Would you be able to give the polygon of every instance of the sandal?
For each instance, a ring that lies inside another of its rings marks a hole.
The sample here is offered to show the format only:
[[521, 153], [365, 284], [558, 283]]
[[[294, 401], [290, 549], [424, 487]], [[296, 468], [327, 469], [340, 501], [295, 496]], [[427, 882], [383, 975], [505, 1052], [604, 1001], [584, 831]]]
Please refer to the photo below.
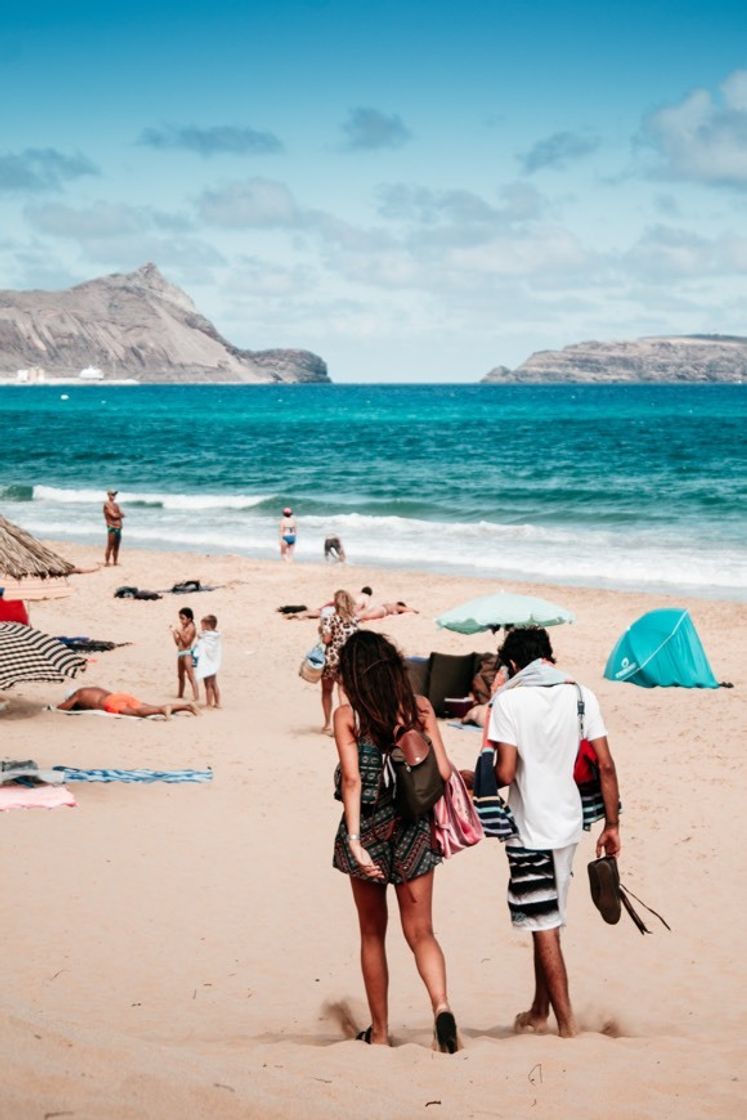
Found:
[[434, 1024], [437, 1048], [440, 1052], [452, 1054], [458, 1051], [458, 1046], [457, 1029], [455, 1019], [451, 1011], [447, 1010], [443, 1010], [436, 1016]]
[[361, 1041], [365, 1043], [370, 1045], [372, 1041], [372, 1026], [370, 1026], [364, 1030], [360, 1031], [356, 1036], [356, 1040]]
[[616, 860], [612, 857], [603, 857], [590, 862], [588, 866], [588, 871], [592, 901], [607, 924], [618, 924], [621, 914], [621, 898], [619, 876]]

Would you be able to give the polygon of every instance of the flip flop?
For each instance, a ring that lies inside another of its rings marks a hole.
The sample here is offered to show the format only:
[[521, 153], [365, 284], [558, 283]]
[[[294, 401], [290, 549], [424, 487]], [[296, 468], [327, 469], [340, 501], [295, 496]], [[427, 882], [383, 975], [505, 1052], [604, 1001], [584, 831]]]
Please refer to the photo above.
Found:
[[621, 895], [618, 868], [614, 857], [604, 857], [593, 861], [588, 864], [588, 871], [592, 900], [607, 924], [618, 924], [621, 914]]
[[451, 1011], [444, 1010], [437, 1015], [435, 1021], [435, 1031], [437, 1047], [440, 1052], [452, 1054], [458, 1051], [458, 1046], [457, 1029], [455, 1019]]
[[360, 1031], [356, 1036], [356, 1040], [361, 1041], [365, 1043], [370, 1045], [372, 1041], [372, 1026], [370, 1026], [364, 1030]]

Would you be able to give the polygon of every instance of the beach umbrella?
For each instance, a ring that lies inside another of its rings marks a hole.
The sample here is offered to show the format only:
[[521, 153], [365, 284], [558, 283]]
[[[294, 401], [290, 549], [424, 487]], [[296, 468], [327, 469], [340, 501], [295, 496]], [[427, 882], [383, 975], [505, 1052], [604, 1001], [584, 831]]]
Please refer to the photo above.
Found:
[[51, 578], [65, 577], [73, 572], [75, 566], [44, 545], [29, 533], [0, 514], [0, 587], [4, 576], [20, 582], [28, 577], [44, 580]]
[[442, 614], [436, 620], [437, 626], [465, 634], [473, 634], [484, 631], [496, 631], [500, 626], [519, 627], [546, 627], [574, 621], [576, 616], [565, 609], [542, 598], [499, 591], [494, 594], [473, 599]]
[[5, 689], [16, 683], [27, 681], [43, 681], [60, 682], [67, 678], [73, 678], [86, 667], [86, 659], [70, 650], [57, 639], [21, 623], [0, 623], [0, 689]]

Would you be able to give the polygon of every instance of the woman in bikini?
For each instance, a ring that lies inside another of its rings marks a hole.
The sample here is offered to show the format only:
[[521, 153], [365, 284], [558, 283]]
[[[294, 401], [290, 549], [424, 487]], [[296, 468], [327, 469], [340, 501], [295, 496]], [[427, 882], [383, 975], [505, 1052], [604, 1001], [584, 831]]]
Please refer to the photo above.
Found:
[[282, 559], [289, 562], [293, 560], [294, 551], [297, 537], [297, 528], [291, 507], [285, 507], [282, 512], [282, 517], [279, 526], [279, 532], [280, 554]]
[[414, 821], [404, 820], [397, 812], [392, 781], [388, 779], [388, 757], [397, 727], [416, 728], [430, 739], [444, 781], [452, 772], [430, 701], [413, 693], [401, 653], [381, 634], [361, 630], [349, 638], [340, 652], [339, 677], [349, 702], [337, 708], [334, 717], [334, 733], [340, 761], [337, 797], [344, 803], [344, 813], [336, 835], [333, 863], [338, 870], [349, 875], [360, 928], [362, 969], [372, 1024], [357, 1036], [361, 1041], [388, 1046], [388, 970], [385, 947], [387, 920], [387, 884], [394, 884], [403, 932], [429, 996], [434, 1018], [434, 1047], [450, 1054], [459, 1049], [456, 1024], [448, 1003], [444, 957], [432, 927], [432, 899], [434, 868], [442, 859], [433, 842], [430, 813]]
[[194, 701], [199, 700], [199, 691], [194, 671], [193, 656], [193, 651], [197, 635], [192, 608], [184, 607], [179, 612], [179, 626], [171, 626], [171, 633], [177, 649], [178, 697], [183, 699], [185, 688], [185, 677], [189, 682], [192, 688]]

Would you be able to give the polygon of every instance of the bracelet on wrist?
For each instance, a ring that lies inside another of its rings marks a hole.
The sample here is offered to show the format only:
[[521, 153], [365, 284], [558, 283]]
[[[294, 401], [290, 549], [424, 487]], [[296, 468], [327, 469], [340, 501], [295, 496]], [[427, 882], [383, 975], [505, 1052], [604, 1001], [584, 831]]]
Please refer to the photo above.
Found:
[[351, 842], [355, 841], [360, 842], [360, 833], [348, 833], [348, 841]]

